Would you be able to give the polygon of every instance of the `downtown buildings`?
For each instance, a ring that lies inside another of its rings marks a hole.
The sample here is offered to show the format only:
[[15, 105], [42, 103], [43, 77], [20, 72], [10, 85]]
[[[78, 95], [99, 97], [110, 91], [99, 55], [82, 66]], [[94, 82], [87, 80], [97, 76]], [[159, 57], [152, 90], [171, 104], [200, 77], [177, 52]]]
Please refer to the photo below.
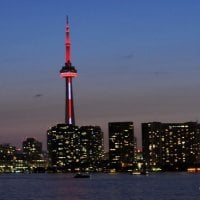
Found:
[[22, 150], [8, 144], [0, 144], [0, 173], [9, 172], [23, 172], [27, 173], [38, 172], [73, 172], [77, 171], [98, 172], [139, 172], [145, 169], [149, 171], [200, 171], [200, 126], [197, 122], [177, 123], [171, 123], [151, 122], [142, 124], [142, 151], [136, 148], [136, 142], [134, 136], [134, 127], [132, 122], [109, 122], [109, 152], [106, 160], [104, 156], [103, 145], [103, 134], [100, 127], [96, 126], [84, 126], [80, 127], [66, 124], [58, 124], [50, 129], [47, 134], [49, 157], [45, 153], [41, 151], [42, 147], [40, 142], [33, 138], [27, 138], [22, 144]]
[[15, 168], [14, 159], [15, 154], [16, 150], [16, 147], [12, 146], [9, 144], [1, 144], [0, 147], [0, 173], [9, 172], [13, 172]]
[[60, 71], [60, 76], [65, 79], [66, 89], [65, 93], [66, 97], [65, 104], [65, 124], [58, 124], [54, 126], [47, 131], [47, 148], [48, 148], [51, 165], [54, 171], [68, 172], [73, 171], [100, 171], [99, 167], [103, 157], [103, 135], [100, 127], [94, 126], [85, 126], [79, 127], [75, 125], [75, 120], [74, 107], [73, 96], [72, 79], [77, 76], [77, 71], [73, 65], [72, 67], [71, 58], [70, 30], [67, 16], [66, 28], [65, 49], [65, 64]]
[[86, 171], [101, 171], [101, 164], [103, 157], [103, 134], [100, 127], [96, 126], [85, 126], [79, 127], [67, 124], [58, 124], [47, 131], [48, 150], [50, 159], [51, 167], [55, 170], [53, 171], [63, 172]]
[[119, 171], [131, 171], [133, 170], [134, 160], [134, 149], [135, 151], [134, 144], [134, 129], [133, 122], [112, 122], [108, 124], [109, 128], [109, 162], [110, 168], [112, 172]]
[[22, 147], [23, 145], [22, 151], [21, 149], [17, 149], [16, 147], [9, 144], [1, 144], [0, 147], [0, 173], [22, 172], [24, 173], [39, 172], [43, 172], [47, 169], [48, 165], [48, 160], [45, 156], [44, 152], [42, 152], [42, 143], [33, 138], [28, 138], [23, 142]]
[[200, 162], [200, 124], [195, 122], [179, 123], [169, 123], [153, 122], [148, 123], [142, 123], [142, 142], [144, 162], [147, 168], [152, 171], [160, 170], [165, 171], [183, 171], [189, 169], [187, 168], [198, 166]]
[[[70, 38], [68, 18], [67, 18], [65, 45], [66, 49], [65, 64], [60, 71], [60, 76], [65, 79], [66, 90], [65, 93], [66, 97], [65, 104], [65, 123], [55, 125], [47, 131], [47, 146], [49, 153], [51, 165], [56, 171], [101, 171], [100, 164], [103, 157], [103, 135], [101, 129], [94, 126], [76, 127], [75, 120], [73, 96], [72, 79], [77, 76], [77, 71], [71, 63]], [[151, 170], [157, 169], [168, 170], [184, 170], [188, 167], [197, 163], [199, 155], [199, 125], [192, 123], [169, 124], [155, 123], [143, 123], [142, 128], [143, 164], [143, 168], [147, 168]], [[132, 122], [114, 122], [109, 124], [109, 158], [107, 168], [114, 171], [131, 171], [136, 167], [135, 162], [137, 157], [141, 164], [141, 152], [136, 149], [133, 124]], [[140, 156], [137, 156], [136, 152], [138, 152]]]
[[101, 128], [97, 126], [84, 126], [80, 127], [67, 124], [58, 124], [47, 131], [47, 144], [50, 160], [50, 166], [52, 167], [52, 171], [61, 172], [70, 172], [81, 171], [98, 172], [102, 171], [115, 172], [131, 172], [136, 166], [135, 159], [136, 153], [133, 122], [110, 122], [109, 125], [109, 155], [106, 163], [104, 158], [103, 143], [103, 134]]

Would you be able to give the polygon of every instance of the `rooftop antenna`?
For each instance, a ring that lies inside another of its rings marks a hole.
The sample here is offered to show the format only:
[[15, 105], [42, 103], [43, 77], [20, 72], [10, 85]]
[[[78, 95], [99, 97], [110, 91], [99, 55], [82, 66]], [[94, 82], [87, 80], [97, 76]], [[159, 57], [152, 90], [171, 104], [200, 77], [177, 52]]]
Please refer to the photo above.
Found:
[[66, 15], [66, 24], [68, 24], [68, 15]]

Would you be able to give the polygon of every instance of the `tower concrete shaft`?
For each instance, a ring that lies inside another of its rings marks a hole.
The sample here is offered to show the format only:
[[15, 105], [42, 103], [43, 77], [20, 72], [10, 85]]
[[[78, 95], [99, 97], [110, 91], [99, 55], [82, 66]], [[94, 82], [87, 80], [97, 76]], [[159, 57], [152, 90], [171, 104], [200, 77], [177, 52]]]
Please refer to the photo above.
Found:
[[65, 109], [65, 123], [75, 125], [75, 118], [74, 109], [73, 96], [72, 79], [77, 76], [77, 71], [73, 65], [72, 67], [71, 60], [71, 51], [70, 36], [70, 32], [68, 20], [68, 18], [67, 16], [66, 29], [65, 48], [65, 64], [60, 71], [60, 76], [66, 80], [66, 90]]

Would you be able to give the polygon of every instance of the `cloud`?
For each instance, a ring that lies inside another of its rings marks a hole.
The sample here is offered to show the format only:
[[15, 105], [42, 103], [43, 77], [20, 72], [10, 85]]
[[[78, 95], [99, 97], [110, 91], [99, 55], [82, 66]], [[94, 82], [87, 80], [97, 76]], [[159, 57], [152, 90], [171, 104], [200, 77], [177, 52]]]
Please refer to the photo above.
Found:
[[128, 55], [124, 55], [123, 58], [128, 59], [132, 59], [134, 56], [134, 54], [126, 54]]
[[43, 94], [38, 94], [34, 95], [35, 98], [39, 98], [43, 96]]
[[153, 73], [157, 76], [163, 76], [171, 74], [169, 73], [171, 72], [163, 71], [156, 71]]

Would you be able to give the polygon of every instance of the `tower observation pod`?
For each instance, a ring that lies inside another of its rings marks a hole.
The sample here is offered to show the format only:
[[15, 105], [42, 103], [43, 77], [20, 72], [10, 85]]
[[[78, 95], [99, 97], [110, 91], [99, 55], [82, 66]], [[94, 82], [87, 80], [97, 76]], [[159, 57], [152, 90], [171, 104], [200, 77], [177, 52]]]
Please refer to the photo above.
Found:
[[73, 94], [72, 79], [77, 76], [77, 71], [73, 65], [72, 67], [71, 60], [71, 51], [70, 46], [71, 48], [70, 41], [70, 32], [68, 18], [67, 16], [66, 24], [66, 28], [65, 45], [65, 64], [60, 71], [60, 77], [65, 79], [66, 85], [66, 90], [65, 109], [65, 123], [68, 124], [75, 125], [74, 105], [73, 98]]

